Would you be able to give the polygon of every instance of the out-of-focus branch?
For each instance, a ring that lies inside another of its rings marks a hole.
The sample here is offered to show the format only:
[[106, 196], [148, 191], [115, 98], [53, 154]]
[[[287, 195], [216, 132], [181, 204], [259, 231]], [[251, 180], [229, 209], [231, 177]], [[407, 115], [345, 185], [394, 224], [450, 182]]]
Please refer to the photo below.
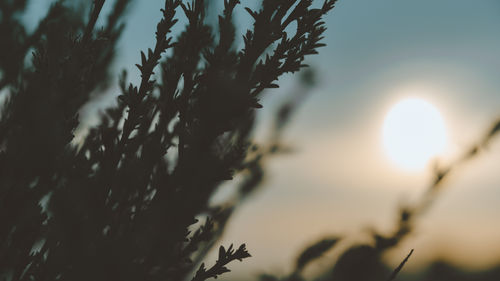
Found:
[[82, 39], [82, 41], [84, 44], [89, 41], [91, 35], [96, 23], [100, 13], [104, 4], [105, 0], [94, 0], [94, 2], [89, 21], [85, 29]]
[[465, 150], [464, 154], [454, 162], [444, 167], [436, 167], [434, 174], [434, 178], [421, 199], [412, 206], [402, 207], [395, 231], [390, 236], [386, 237], [375, 234], [378, 239], [378, 246], [384, 249], [392, 247], [396, 245], [412, 231], [415, 225], [415, 219], [427, 211], [432, 205], [439, 193], [445, 185], [445, 180], [462, 165], [477, 156], [485, 150], [500, 130], [500, 120], [497, 120], [480, 140], [476, 144]]

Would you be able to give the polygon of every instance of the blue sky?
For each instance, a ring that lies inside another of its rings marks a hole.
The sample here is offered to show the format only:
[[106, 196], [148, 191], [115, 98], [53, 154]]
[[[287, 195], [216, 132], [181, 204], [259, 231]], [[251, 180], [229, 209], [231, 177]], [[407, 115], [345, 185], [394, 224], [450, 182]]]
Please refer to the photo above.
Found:
[[[302, 247], [326, 233], [359, 234], [367, 226], [375, 226], [381, 230], [389, 230], [397, 208], [402, 200], [415, 200], [430, 180], [430, 168], [415, 172], [404, 171], [391, 164], [381, 149], [380, 136], [384, 116], [393, 103], [408, 96], [417, 96], [431, 102], [442, 114], [447, 126], [450, 151], [445, 161], [450, 161], [476, 140], [500, 114], [500, 0], [467, 0], [340, 0], [334, 10], [325, 19], [328, 28], [324, 40], [327, 44], [317, 56], [308, 58], [308, 62], [317, 70], [319, 83], [296, 117], [285, 137], [297, 148], [297, 153], [271, 160], [269, 164], [269, 176], [262, 191], [254, 196], [235, 214], [223, 239], [224, 244], [246, 242], [254, 258], [240, 265], [235, 265], [233, 271], [243, 273], [263, 271], [286, 271]], [[466, 165], [447, 183], [448, 187], [439, 201], [423, 220], [419, 233], [396, 251], [396, 259], [387, 258], [395, 264], [411, 248], [419, 249], [411, 260], [420, 265], [435, 255], [452, 255], [457, 263], [478, 266], [500, 260], [500, 216], [500, 180], [496, 168], [500, 154], [500, 147], [498, 139], [484, 154]], [[153, 46], [155, 25], [160, 18], [161, 0], [135, 1], [129, 12], [130, 17], [119, 48], [120, 53], [115, 68], [128, 70], [132, 81], [138, 81], [138, 73], [133, 65], [140, 61], [139, 51]], [[296, 86], [293, 75], [281, 79], [281, 88], [267, 94], [263, 116]], [[50, 1], [32, 1], [31, 14], [26, 20], [33, 25]], [[249, 26], [252, 22], [240, 7], [238, 25]], [[95, 116], [95, 105], [91, 105], [87, 120]], [[256, 6], [258, 1], [246, 0], [242, 4]], [[454, 237], [445, 237], [448, 230], [457, 233]], [[282, 232], [288, 232], [287, 239], [279, 239]], [[104, 12], [108, 11], [112, 3], [105, 3]], [[111, 88], [109, 102], [117, 90]], [[294, 213], [298, 208], [304, 212]]]

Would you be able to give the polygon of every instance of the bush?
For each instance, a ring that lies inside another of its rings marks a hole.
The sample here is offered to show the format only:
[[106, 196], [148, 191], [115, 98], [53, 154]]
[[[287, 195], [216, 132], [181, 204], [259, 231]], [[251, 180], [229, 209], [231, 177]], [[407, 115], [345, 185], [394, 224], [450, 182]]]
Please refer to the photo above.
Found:
[[[233, 208], [211, 208], [207, 202], [218, 186], [242, 171], [252, 172], [238, 189], [242, 197], [259, 183], [259, 161], [267, 151], [252, 150], [251, 131], [260, 97], [265, 89], [278, 87], [276, 82], [282, 74], [301, 70], [305, 56], [317, 53], [325, 27], [320, 18], [334, 7], [335, 0], [325, 0], [319, 8], [313, 8], [311, 0], [264, 0], [259, 11], [247, 10], [254, 20], [253, 29], [245, 32], [243, 49], [235, 50], [234, 43], [236, 36], [231, 16], [239, 0], [225, 0], [216, 32], [205, 22], [205, 1], [166, 0], [160, 21], [157, 26], [155, 47], [141, 53], [141, 81], [139, 85], [127, 85], [125, 72], [120, 79], [121, 93], [117, 106], [106, 109], [97, 127], [91, 129], [81, 143], [73, 143], [73, 133], [79, 122], [78, 111], [107, 85], [118, 39], [123, 30], [124, 13], [129, 1], [117, 0], [104, 26], [96, 31], [95, 25], [105, 0], [94, 0], [88, 20], [63, 1], [55, 3], [33, 33], [28, 34], [19, 18], [29, 1], [0, 0], [0, 32], [2, 39], [0, 50], [0, 90], [6, 95], [0, 118], [0, 275], [2, 280], [181, 280], [185, 279], [204, 280], [228, 271], [227, 264], [250, 256], [244, 245], [219, 249], [219, 258], [213, 266], [194, 268], [217, 238]], [[189, 23], [175, 40], [171, 34], [178, 12], [183, 13]], [[298, 25], [293, 35], [284, 31], [293, 21]], [[31, 64], [24, 60], [31, 51]], [[284, 110], [281, 122], [288, 118]]]

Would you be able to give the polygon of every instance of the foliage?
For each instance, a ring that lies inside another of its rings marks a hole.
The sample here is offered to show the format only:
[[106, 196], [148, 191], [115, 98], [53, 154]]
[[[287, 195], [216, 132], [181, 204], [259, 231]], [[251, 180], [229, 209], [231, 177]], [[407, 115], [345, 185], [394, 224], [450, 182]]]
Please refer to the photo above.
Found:
[[[125, 72], [120, 79], [121, 94], [117, 106], [106, 109], [99, 125], [91, 129], [80, 145], [72, 143], [80, 109], [107, 85], [117, 41], [123, 30], [124, 14], [129, 1], [117, 0], [104, 26], [96, 31], [96, 24], [105, 0], [94, 0], [88, 20], [62, 0], [55, 3], [33, 33], [28, 34], [19, 18], [29, 1], [0, 0], [0, 28], [2, 39], [0, 50], [0, 89], [6, 96], [0, 119], [0, 279], [5, 280], [183, 280], [194, 274], [193, 280], [203, 280], [228, 272], [227, 263], [250, 257], [244, 245], [220, 249], [216, 264], [207, 269], [203, 263], [196, 272], [195, 267], [220, 234], [234, 206], [227, 208], [209, 206], [208, 201], [218, 186], [240, 172], [251, 171], [239, 191], [242, 198], [252, 191], [262, 179], [261, 160], [268, 151], [257, 151], [252, 158], [251, 132], [256, 108], [260, 108], [259, 99], [265, 89], [278, 87], [276, 82], [282, 74], [301, 70], [305, 56], [317, 53], [325, 27], [320, 18], [334, 7], [335, 0], [325, 0], [319, 8], [313, 8], [311, 0], [264, 0], [260, 11], [246, 9], [254, 19], [253, 28], [245, 33], [243, 49], [237, 51], [234, 46], [236, 35], [231, 19], [239, 0], [224, 0], [224, 12], [219, 17], [217, 34], [206, 22], [205, 4], [203, 0], [186, 1], [166, 0], [155, 34], [155, 47], [141, 53], [140, 85], [127, 85]], [[177, 38], [170, 34], [180, 11], [189, 23]], [[293, 23], [297, 26], [293, 35], [285, 31]], [[33, 55], [31, 64], [24, 61], [31, 50]], [[287, 120], [286, 111], [278, 125]]]

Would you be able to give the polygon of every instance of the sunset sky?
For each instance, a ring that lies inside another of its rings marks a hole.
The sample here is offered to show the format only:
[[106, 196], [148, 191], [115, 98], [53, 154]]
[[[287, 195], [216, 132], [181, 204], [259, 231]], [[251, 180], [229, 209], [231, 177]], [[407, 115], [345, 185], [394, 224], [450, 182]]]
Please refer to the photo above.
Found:
[[[370, 227], [382, 232], [391, 230], [399, 205], [418, 199], [432, 179], [432, 162], [422, 169], [406, 170], [391, 161], [382, 145], [383, 119], [395, 103], [409, 97], [422, 99], [433, 105], [442, 116], [446, 129], [447, 143], [439, 161], [446, 163], [452, 162], [483, 136], [500, 114], [500, 0], [467, 1], [463, 0], [340, 0], [333, 11], [325, 18], [327, 29], [324, 41], [328, 45], [319, 50], [320, 54], [307, 59], [318, 75], [318, 84], [295, 117], [285, 136], [287, 142], [296, 149], [296, 153], [275, 157], [268, 162], [268, 175], [262, 190], [245, 202], [231, 220], [222, 241], [224, 245], [246, 243], [253, 258], [231, 266], [232, 271], [241, 274], [255, 274], [263, 272], [287, 273], [301, 249], [325, 235], [333, 234], [360, 240]], [[387, 259], [395, 266], [410, 249], [416, 249], [407, 270], [418, 268], [434, 258], [445, 257], [458, 264], [479, 268], [500, 262], [500, 138], [493, 141], [486, 151], [457, 169], [450, 177], [440, 197], [430, 211], [423, 216], [415, 234]], [[130, 10], [130, 17], [121, 44], [116, 69], [126, 68], [133, 83], [139, 81], [139, 72], [132, 66], [140, 61], [139, 51], [153, 46], [154, 30], [160, 16], [161, 0], [137, 1]], [[280, 80], [281, 88], [266, 95], [261, 123], [264, 133], [267, 119], [280, 100], [298, 86], [294, 76], [287, 76]], [[50, 1], [32, 1], [31, 14], [26, 19], [33, 27]], [[240, 32], [252, 23], [240, 6], [238, 24]], [[96, 110], [94, 105], [88, 108], [86, 123], [92, 124]], [[109, 103], [118, 92], [112, 88], [104, 102]], [[257, 1], [246, 0], [242, 5], [255, 7]], [[110, 3], [106, 3], [104, 12], [109, 11]]]

